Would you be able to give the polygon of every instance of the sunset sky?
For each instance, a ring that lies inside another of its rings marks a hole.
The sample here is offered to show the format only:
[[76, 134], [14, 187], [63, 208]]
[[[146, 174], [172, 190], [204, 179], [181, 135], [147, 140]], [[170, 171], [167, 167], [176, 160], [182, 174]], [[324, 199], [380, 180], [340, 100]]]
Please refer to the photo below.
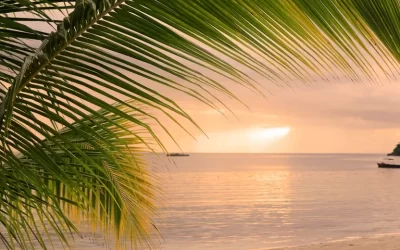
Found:
[[[209, 137], [209, 139], [192, 126], [188, 126], [191, 133], [197, 139], [195, 140], [168, 121], [166, 121], [183, 151], [188, 152], [252, 152], [285, 153], [389, 153], [400, 139], [400, 110], [400, 86], [398, 82], [383, 82], [380, 86], [368, 83], [364, 85], [342, 82], [329, 83], [321, 82], [312, 87], [299, 86], [292, 89], [281, 90], [267, 84], [267, 89], [274, 89], [273, 96], [269, 95], [266, 99], [261, 96], [239, 88], [234, 88], [243, 102], [249, 106], [250, 110], [235, 101], [228, 100], [224, 101], [236, 115], [238, 119], [228, 112], [225, 117], [214, 110], [183, 96], [179, 96], [178, 101], [188, 112]], [[163, 136], [167, 147], [173, 151], [179, 151], [172, 141]]]
[[[173, 90], [153, 85], [145, 80], [144, 83], [176, 101], [197, 123], [207, 136], [191, 124], [181, 119], [178, 120], [187, 128], [194, 138], [189, 135], [167, 118], [163, 116], [157, 116], [172, 134], [182, 150], [186, 152], [218, 152], [297, 153], [384, 153], [391, 152], [397, 142], [400, 142], [400, 81], [393, 80], [389, 82], [384, 76], [380, 82], [357, 84], [342, 79], [328, 82], [318, 80], [312, 87], [308, 87], [302, 83], [296, 82], [291, 83], [292, 88], [281, 89], [263, 78], [255, 75], [255, 80], [261, 84], [265, 89], [260, 88], [261, 92], [265, 94], [265, 98], [225, 79], [213, 77], [239, 97], [249, 108], [238, 102], [220, 95], [221, 99], [232, 111], [236, 117], [225, 109], [225, 116], [188, 96], [177, 93]], [[176, 145], [165, 133], [161, 133], [161, 138], [169, 152], [181, 151]], [[228, 60], [240, 69], [246, 71], [241, 65]], [[133, 74], [133, 78], [141, 80]], [[44, 25], [43, 30], [49, 30]]]

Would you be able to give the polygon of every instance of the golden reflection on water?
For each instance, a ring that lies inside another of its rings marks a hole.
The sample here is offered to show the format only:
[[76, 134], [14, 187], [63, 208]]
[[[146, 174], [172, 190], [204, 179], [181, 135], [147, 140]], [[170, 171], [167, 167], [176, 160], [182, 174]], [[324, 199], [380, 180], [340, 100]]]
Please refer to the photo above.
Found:
[[[254, 181], [259, 185], [255, 188], [257, 193], [256, 197], [260, 197], [256, 201], [260, 202], [264, 204], [270, 204], [277, 209], [275, 211], [284, 215], [289, 221], [291, 210], [289, 194], [291, 193], [291, 182], [290, 175], [289, 171], [280, 171], [272, 173], [268, 172], [259, 172], [254, 175]], [[284, 202], [285, 206], [279, 206]], [[274, 189], [274, 192], [270, 191]]]
[[[164, 173], [164, 188], [167, 202], [168, 227], [164, 230], [166, 239], [163, 250], [177, 250], [183, 247], [188, 250], [213, 249], [230, 249], [234, 250], [271, 248], [285, 246], [307, 244], [352, 236], [367, 235], [396, 230], [400, 225], [393, 220], [388, 222], [387, 218], [399, 218], [400, 211], [391, 209], [394, 203], [400, 205], [400, 198], [387, 191], [387, 186], [400, 192], [400, 183], [393, 178], [393, 172], [389, 175], [376, 167], [372, 156], [348, 155], [232, 155], [198, 154], [182, 159], [176, 159], [177, 168], [169, 173]], [[377, 205], [377, 199], [384, 203]], [[400, 179], [400, 171], [396, 176]]]
[[[200, 173], [196, 172], [179, 172], [171, 174], [165, 174], [166, 183], [163, 183], [168, 202], [166, 215], [169, 215], [168, 228], [174, 228], [174, 235], [170, 238], [186, 238], [197, 239], [196, 242], [207, 243], [213, 245], [217, 242], [226, 242], [226, 240], [240, 237], [240, 231], [245, 229], [246, 233], [245, 239], [251, 238], [253, 227], [258, 230], [273, 224], [281, 226], [292, 224], [291, 217], [292, 208], [289, 196], [292, 192], [291, 187], [291, 175], [289, 171], [282, 169], [276, 171], [263, 171], [257, 170], [251, 171], [215, 172]], [[284, 243], [284, 237], [277, 238], [271, 234], [269, 240]], [[175, 242], [165, 249], [178, 249], [179, 242]], [[203, 229], [196, 231], [196, 227]], [[250, 243], [245, 243], [250, 246]]]
[[[157, 224], [163, 236], [163, 250], [250, 250], [308, 244], [357, 236], [367, 237], [379, 234], [398, 232], [400, 213], [400, 171], [379, 169], [375, 166], [375, 156], [361, 155], [278, 155], [256, 154], [252, 155], [220, 154], [193, 154], [189, 157], [175, 159], [176, 165], [171, 164], [168, 171], [157, 171], [164, 193], [160, 214], [162, 224]], [[75, 249], [96, 250], [105, 249], [101, 245], [87, 239], [77, 241]]]

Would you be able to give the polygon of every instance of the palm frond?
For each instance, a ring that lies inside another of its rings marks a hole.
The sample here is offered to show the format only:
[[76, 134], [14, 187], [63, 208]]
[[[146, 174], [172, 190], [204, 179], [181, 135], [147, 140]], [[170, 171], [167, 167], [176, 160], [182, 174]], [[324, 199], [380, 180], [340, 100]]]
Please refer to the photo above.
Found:
[[365, 1], [353, 0], [345, 5], [341, 4], [342, 9], [346, 8], [352, 10], [347, 12], [354, 17], [353, 18], [358, 20], [363, 25], [362, 30], [369, 29], [375, 36], [366, 37], [375, 47], [377, 43], [383, 44], [394, 57], [399, 61], [400, 59], [399, 49], [400, 45], [399, 41], [400, 35], [399, 25], [398, 19], [400, 15], [398, 9], [400, 5], [399, 1], [373, 1], [369, 0]]
[[[8, 143], [21, 152], [11, 159], [4, 159], [2, 166], [0, 192], [3, 198], [0, 202], [0, 220], [7, 232], [9, 237], [2, 237], [5, 246], [13, 250], [16, 246], [25, 249], [49, 248], [43, 243], [60, 241], [68, 246], [68, 232], [78, 232], [74, 225], [81, 220], [93, 224], [93, 232], [100, 232], [107, 236], [114, 232], [112, 240], [124, 246], [129, 238], [131, 244], [141, 244], [147, 247], [154, 246], [149, 236], [152, 229], [151, 217], [154, 206], [154, 186], [149, 173], [140, 154], [147, 147], [137, 138], [137, 134], [146, 134], [147, 131], [142, 131], [134, 124], [128, 120], [104, 110], [98, 110], [99, 117], [91, 116], [60, 131], [57, 135], [45, 140], [28, 141], [24, 138], [36, 138], [31, 132], [13, 123], [14, 130], [9, 134]], [[115, 108], [129, 115], [141, 118], [141, 114], [124, 105], [116, 105]], [[55, 238], [47, 232], [56, 232]], [[3, 158], [9, 158], [11, 154], [5, 154]]]
[[[30, 224], [34, 213], [47, 220], [52, 230], [56, 230], [64, 243], [63, 230], [76, 230], [62, 209], [70, 206], [87, 210], [93, 221], [104, 220], [103, 231], [108, 232], [113, 226], [119, 232], [127, 231], [138, 237], [147, 230], [141, 223], [147, 220], [152, 207], [145, 202], [152, 199], [146, 188], [152, 187], [147, 178], [137, 179], [138, 168], [133, 167], [138, 158], [132, 145], [138, 143], [150, 148], [147, 143], [149, 138], [166, 151], [148, 121], [154, 121], [168, 132], [158, 118], [151, 115], [148, 110], [160, 111], [180, 125], [176, 115], [195, 123], [185, 111], [161, 89], [165, 88], [184, 93], [217, 110], [224, 104], [216, 97], [220, 94], [238, 100], [228, 87], [216, 79], [237, 83], [257, 92], [261, 85], [250, 77], [249, 71], [264, 77], [268, 82], [284, 88], [289, 87], [298, 80], [310, 85], [320, 79], [327, 81], [331, 79], [359, 82], [380, 80], [381, 76], [391, 78], [398, 74], [399, 61], [397, 24], [399, 3], [394, 0], [377, 1], [368, 0], [328, 1], [312, 0], [191, 0], [84, 0], [72, 1], [50, 0], [7, 0], [0, 3], [0, 64], [1, 102], [0, 106], [1, 166], [4, 170], [1, 180], [6, 180], [3, 193], [7, 198], [0, 206], [3, 215], [0, 220], [7, 229], [9, 238], [0, 236], [12, 249], [15, 242], [25, 248], [32, 243], [31, 235], [45, 248], [39, 228], [45, 223]], [[28, 21], [37, 22], [42, 20], [57, 25], [57, 30], [48, 34], [23, 23]], [[71, 9], [70, 3], [75, 4], [72, 12], [63, 19], [49, 17], [49, 11]], [[55, 214], [55, 218], [47, 217], [49, 209]], [[32, 41], [41, 41], [40, 46], [32, 46]], [[128, 216], [130, 224], [120, 224]], [[133, 127], [142, 133], [132, 133]], [[26, 18], [19, 13], [30, 13]]]
[[5, 0], [0, 2], [0, 83], [4, 86], [9, 86], [19, 71], [25, 58], [33, 54], [37, 48], [34, 44], [40, 44], [49, 34], [45, 32], [38, 30], [38, 26], [29, 25], [29, 23], [36, 22], [41, 22], [55, 26], [58, 22], [52, 18], [46, 13], [51, 9], [57, 10], [66, 9], [72, 9], [73, 5], [69, 1], [53, 0], [40, 0], [36, 1], [28, 0]]

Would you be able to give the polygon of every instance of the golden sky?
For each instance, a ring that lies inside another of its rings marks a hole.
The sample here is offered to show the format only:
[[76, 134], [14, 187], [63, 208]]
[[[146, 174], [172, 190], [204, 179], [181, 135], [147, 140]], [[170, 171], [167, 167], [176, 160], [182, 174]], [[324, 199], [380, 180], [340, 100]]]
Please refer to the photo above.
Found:
[[[390, 152], [395, 145], [400, 139], [400, 117], [399, 113], [400, 101], [400, 85], [396, 82], [384, 82], [381, 86], [369, 84], [364, 85], [342, 82], [329, 83], [321, 82], [312, 87], [295, 87], [291, 90], [279, 90], [273, 91], [273, 96], [269, 95], [266, 99], [259, 95], [240, 89], [239, 96], [243, 102], [249, 106], [250, 110], [235, 101], [228, 100], [224, 101], [232, 110], [238, 118], [225, 111], [226, 118], [216, 111], [186, 97], [180, 96], [178, 101], [188, 112], [205, 132], [208, 138], [191, 125], [190, 131], [196, 139], [192, 138], [169, 121], [165, 121], [184, 152], [240, 152], [293, 153], [381, 153]], [[163, 136], [167, 148], [173, 151], [179, 151], [172, 141]]]
[[[379, 84], [375, 83], [356, 84], [340, 80], [325, 82], [317, 82], [310, 88], [301, 83], [293, 82], [291, 88], [282, 89], [256, 75], [252, 75], [266, 90], [260, 89], [268, 98], [265, 98], [223, 78], [213, 77], [239, 97], [249, 108], [233, 100], [221, 97], [223, 101], [232, 111], [236, 116], [225, 110], [225, 116], [193, 99], [170, 89], [161, 88], [132, 75], [145, 84], [158, 90], [178, 103], [197, 123], [203, 130], [207, 136], [191, 124], [180, 119], [183, 125], [188, 128], [193, 137], [189, 135], [167, 118], [163, 116], [157, 116], [173, 135], [178, 144], [184, 152], [234, 152], [299, 153], [381, 153], [390, 152], [395, 145], [400, 139], [400, 117], [399, 113], [400, 101], [400, 82], [384, 80]], [[160, 137], [169, 151], [180, 151], [173, 141], [165, 134], [161, 133]], [[229, 62], [250, 74], [237, 63]], [[49, 29], [44, 26], [43, 30]]]

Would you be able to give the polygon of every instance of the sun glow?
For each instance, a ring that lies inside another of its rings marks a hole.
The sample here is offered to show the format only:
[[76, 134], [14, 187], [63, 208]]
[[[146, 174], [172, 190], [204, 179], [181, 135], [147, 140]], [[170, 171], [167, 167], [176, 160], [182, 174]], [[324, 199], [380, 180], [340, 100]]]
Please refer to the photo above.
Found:
[[279, 145], [284, 137], [288, 135], [290, 131], [290, 127], [284, 127], [256, 128], [249, 128], [209, 133], [207, 137], [202, 135], [196, 138], [198, 140], [193, 143], [193, 152], [222, 152], [227, 153], [231, 152], [254, 153], [270, 152], [275, 146]]
[[286, 136], [290, 132], [290, 128], [288, 127], [278, 127], [274, 128], [258, 128], [253, 130], [250, 134], [250, 139], [254, 141], [261, 142], [266, 142], [275, 141], [275, 140]]

